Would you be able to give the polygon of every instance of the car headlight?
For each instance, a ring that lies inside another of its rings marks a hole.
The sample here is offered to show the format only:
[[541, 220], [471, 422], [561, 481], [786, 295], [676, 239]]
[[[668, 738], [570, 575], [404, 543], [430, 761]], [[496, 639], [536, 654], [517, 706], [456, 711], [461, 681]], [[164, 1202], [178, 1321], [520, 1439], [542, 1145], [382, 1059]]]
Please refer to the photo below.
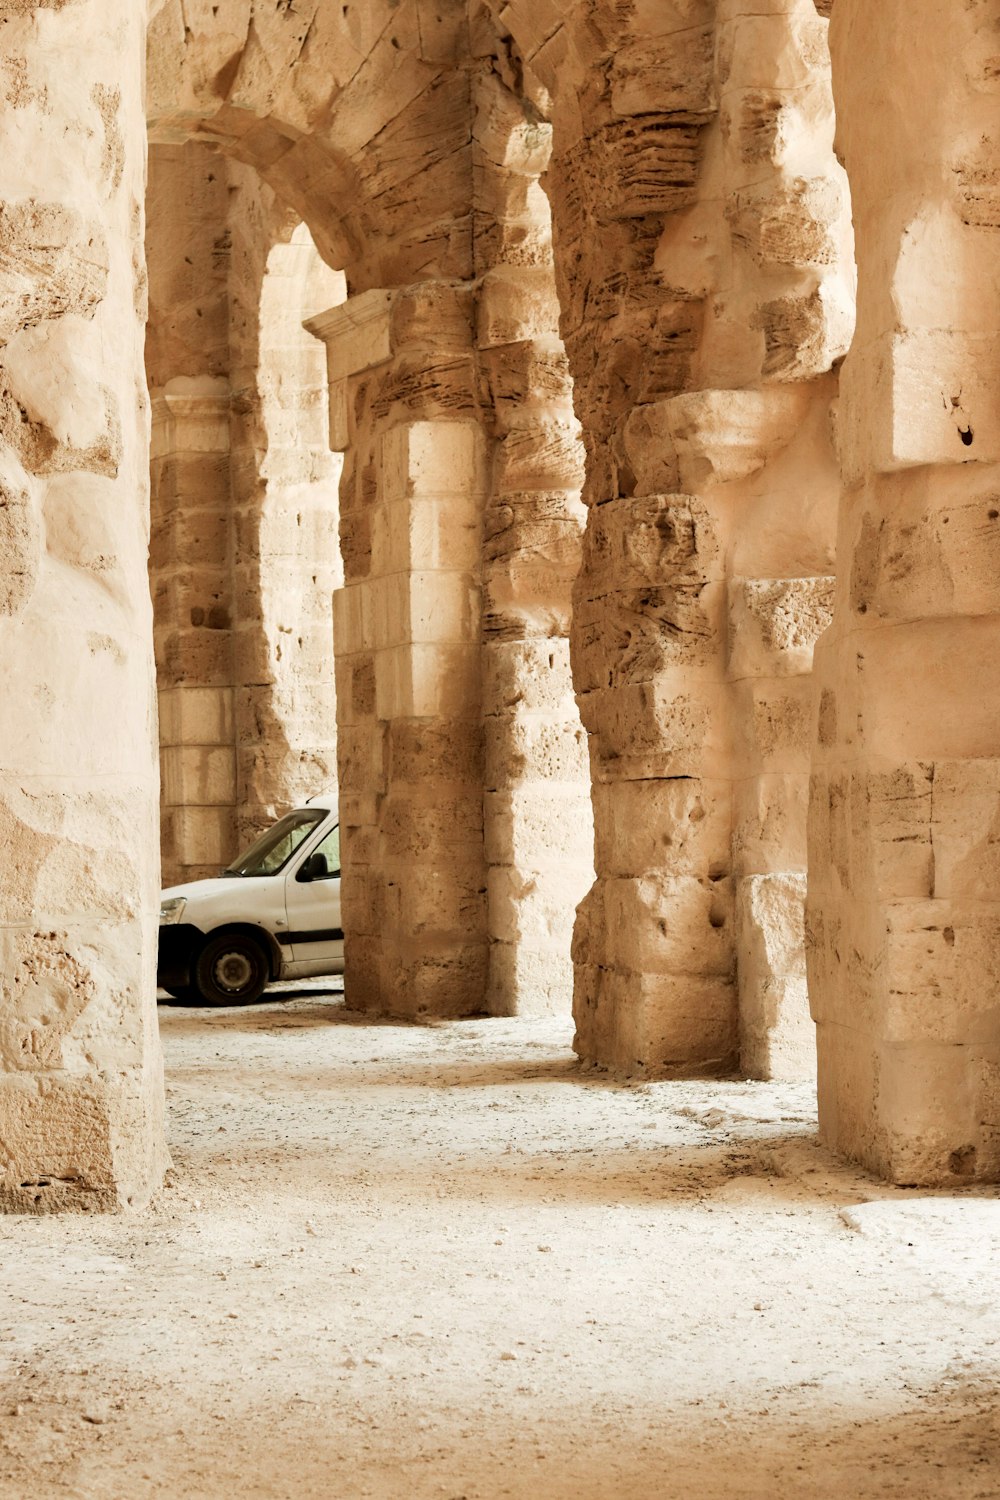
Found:
[[161, 925], [173, 925], [181, 921], [186, 905], [186, 898], [173, 898], [161, 902], [159, 921]]

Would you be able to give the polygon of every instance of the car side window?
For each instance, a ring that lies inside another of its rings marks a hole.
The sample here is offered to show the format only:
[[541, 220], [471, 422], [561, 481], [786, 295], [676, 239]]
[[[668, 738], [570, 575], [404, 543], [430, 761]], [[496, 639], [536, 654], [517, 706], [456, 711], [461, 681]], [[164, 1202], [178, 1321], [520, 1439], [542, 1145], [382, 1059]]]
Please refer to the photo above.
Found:
[[339, 878], [341, 871], [340, 842], [339, 825], [335, 825], [312, 853], [311, 859], [317, 855], [325, 856], [327, 865], [327, 874], [324, 878]]

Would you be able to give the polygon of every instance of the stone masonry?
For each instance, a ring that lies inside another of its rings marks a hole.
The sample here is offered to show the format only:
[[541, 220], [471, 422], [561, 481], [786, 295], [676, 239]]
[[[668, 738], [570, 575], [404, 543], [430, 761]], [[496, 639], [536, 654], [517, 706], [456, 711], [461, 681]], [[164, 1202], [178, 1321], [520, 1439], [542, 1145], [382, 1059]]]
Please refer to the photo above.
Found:
[[821, 1133], [836, 1149], [900, 1184], [1000, 1179], [1000, 940], [995, 887], [1000, 751], [995, 656], [1000, 291], [996, 268], [1000, 0], [593, 0], [149, 1], [147, 28], [125, 0], [0, 0], [5, 151], [0, 167], [0, 661], [0, 843], [9, 871], [0, 903], [0, 1207], [18, 1210], [119, 1208], [145, 1200], [166, 1164], [154, 998], [156, 882], [211, 874], [290, 802], [339, 787], [349, 1004], [413, 1019], [570, 1012], [582, 1062], [632, 1079], [710, 1074], [809, 1079], [817, 1062]]
[[0, 1208], [18, 1211], [105, 1209], [143, 1203], [164, 1172], [163, 1095], [154, 990], [157, 891], [155, 706], [148, 578], [148, 407], [141, 359], [146, 292], [142, 247], [145, 144], [141, 89], [144, 28], [137, 8], [123, 0], [40, 6], [5, 0], [1, 4], [4, 137], [0, 174], [0, 638], [4, 704], [0, 719], [0, 842], [4, 865], [0, 912]]

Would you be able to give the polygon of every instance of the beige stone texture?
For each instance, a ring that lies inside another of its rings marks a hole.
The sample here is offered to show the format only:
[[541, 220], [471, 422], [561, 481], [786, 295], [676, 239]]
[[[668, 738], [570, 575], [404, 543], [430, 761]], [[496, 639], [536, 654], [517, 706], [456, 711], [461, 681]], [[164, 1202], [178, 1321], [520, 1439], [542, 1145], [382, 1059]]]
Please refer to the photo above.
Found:
[[342, 293], [342, 278], [322, 264], [308, 234], [248, 170], [203, 146], [189, 143], [152, 148], [148, 232], [151, 296], [147, 367], [153, 398], [151, 573], [155, 615], [163, 782], [161, 825], [164, 883], [212, 875], [286, 807], [336, 784], [335, 694], [330, 659], [330, 595], [342, 576], [338, 535], [340, 459], [328, 450], [325, 360], [302, 320]]
[[[574, 679], [592, 750], [598, 883], [581, 912], [576, 935], [578, 1048], [587, 1060], [641, 1076], [735, 1065], [764, 1076], [812, 1072], [804, 984], [789, 984], [784, 940], [802, 927], [785, 909], [802, 895], [805, 866], [804, 788], [809, 768], [812, 647], [830, 620], [838, 479], [830, 423], [836, 376], [853, 330], [853, 264], [846, 179], [834, 156], [827, 25], [809, 0], [780, 0], [763, 8], [737, 0], [661, 7], [548, 7], [512, 0], [492, 7], [514, 40], [555, 133], [545, 184], [553, 206], [559, 304], [587, 460], [587, 528], [572, 621]], [[615, 891], [634, 892], [627, 913]]]
[[6, 7], [3, 27], [5, 64], [21, 81], [3, 97], [5, 143], [0, 172], [0, 650], [4, 676], [4, 710], [0, 717], [0, 845], [5, 865], [0, 910], [0, 1208], [28, 1213], [117, 1209], [145, 1203], [164, 1173], [162, 1083], [153, 989], [157, 887], [155, 727], [146, 553], [148, 530], [148, 410], [142, 380], [144, 142], [140, 85], [144, 24], [136, 7], [113, 0], [84, 0], [64, 8]]
[[[0, 177], [0, 624], [6, 711], [0, 718], [0, 838], [11, 872], [0, 905], [0, 1207], [118, 1207], [146, 1199], [164, 1168], [151, 966], [156, 882], [211, 875], [290, 803], [339, 788], [348, 1000], [367, 1013], [417, 1019], [569, 1015], [583, 1062], [637, 1080], [723, 1073], [809, 1083], [818, 1039], [820, 1126], [832, 1147], [899, 1183], [970, 1184], [1000, 1177], [997, 873], [1000, 284], [997, 279], [997, 4], [843, 0], [295, 0], [150, 0], [147, 26], [120, 0], [0, 0], [6, 142]], [[160, 859], [155, 826], [158, 703]]]
[[[818, 1030], [820, 1127], [833, 1147], [900, 1183], [994, 1180], [998, 1172], [997, 894], [990, 872], [997, 813], [998, 721], [995, 702], [996, 572], [989, 564], [1000, 519], [995, 421], [1000, 307], [994, 219], [984, 207], [995, 196], [996, 80], [981, 64], [996, 35], [996, 6], [965, 6], [943, 27], [937, 5], [867, 7], [839, 0], [832, 21], [839, 144], [850, 177], [858, 242], [858, 335], [845, 367], [838, 430], [844, 477], [835, 622], [818, 649], [821, 696], [809, 821], [808, 967], [811, 1003]], [[920, 112], [898, 109], [899, 97], [920, 98]]]

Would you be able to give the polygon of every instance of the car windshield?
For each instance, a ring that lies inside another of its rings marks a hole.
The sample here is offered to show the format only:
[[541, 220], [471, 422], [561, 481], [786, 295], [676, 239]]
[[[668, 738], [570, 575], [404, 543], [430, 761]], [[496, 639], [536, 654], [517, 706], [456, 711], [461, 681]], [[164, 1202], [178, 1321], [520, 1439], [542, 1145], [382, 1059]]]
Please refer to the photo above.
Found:
[[248, 850], [223, 872], [223, 875], [251, 877], [275, 875], [283, 868], [310, 834], [328, 815], [324, 809], [310, 808], [293, 811], [281, 819], [258, 839]]

